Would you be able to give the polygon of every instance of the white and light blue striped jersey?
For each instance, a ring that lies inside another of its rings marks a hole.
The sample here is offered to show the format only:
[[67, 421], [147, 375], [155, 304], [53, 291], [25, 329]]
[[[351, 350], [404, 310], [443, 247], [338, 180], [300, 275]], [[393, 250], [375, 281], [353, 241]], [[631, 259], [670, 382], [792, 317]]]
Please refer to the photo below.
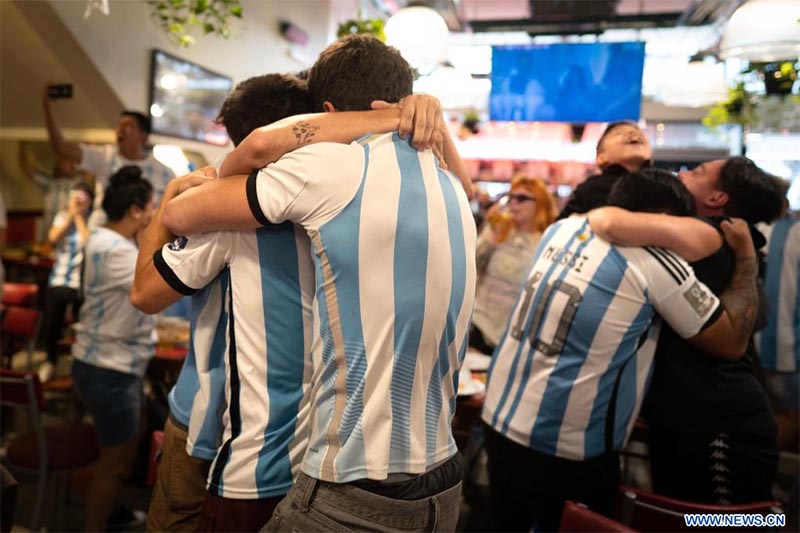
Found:
[[168, 167], [159, 161], [150, 152], [143, 160], [130, 160], [119, 155], [118, 148], [113, 144], [99, 145], [80, 144], [81, 154], [80, 166], [95, 176], [95, 185], [94, 208], [89, 220], [89, 227], [96, 227], [106, 223], [106, 215], [102, 208], [102, 200], [111, 175], [124, 166], [138, 166], [142, 171], [142, 177], [148, 180], [154, 188], [154, 205], [157, 207], [168, 183], [175, 178], [174, 172]]
[[247, 198], [255, 217], [263, 223], [291, 220], [303, 226], [311, 238], [316, 275], [315, 316], [318, 326], [313, 343], [314, 378], [311, 393], [310, 439], [302, 470], [311, 477], [334, 482], [347, 482], [361, 478], [384, 479], [391, 473], [420, 473], [457, 452], [450, 425], [455, 407], [458, 373], [466, 348], [466, 337], [473, 304], [475, 281], [475, 227], [466, 196], [457, 178], [440, 169], [431, 151], [418, 152], [395, 134], [385, 134], [350, 144], [320, 143], [298, 149], [248, 179]]
[[75, 325], [76, 339], [72, 349], [73, 357], [85, 363], [141, 377], [145, 374], [148, 364], [154, 353], [156, 334], [154, 317], [145, 314], [134, 308], [129, 299], [129, 294], [133, 283], [138, 250], [133, 241], [108, 228], [102, 227], [92, 230], [84, 251], [86, 259], [83, 278], [84, 301], [80, 311], [80, 321]]
[[[225, 409], [223, 413], [221, 443], [209, 474], [209, 492], [226, 498], [251, 499], [280, 496], [289, 491], [307, 443], [307, 402], [303, 399], [313, 372], [310, 361], [314, 275], [308, 238], [300, 228], [288, 223], [246, 232], [221, 232], [180, 238], [155, 253], [154, 262], [162, 276], [178, 293], [191, 294], [210, 283], [227, 266], [229, 270], [229, 282], [225, 296], [227, 316], [225, 375]], [[196, 355], [201, 403], [210, 403], [206, 397], [215, 394], [214, 375], [206, 376], [199, 349]], [[190, 433], [201, 421], [197, 397], [190, 418]], [[206, 327], [220, 327], [211, 319]]]
[[652, 327], [657, 312], [683, 337], [692, 337], [717, 319], [723, 310], [715, 295], [696, 279], [690, 266], [678, 256], [659, 248], [630, 248], [613, 246], [595, 236], [584, 217], [572, 217], [552, 224], [542, 238], [501, 342], [495, 351], [489, 374], [482, 418], [491, 427], [513, 441], [543, 453], [578, 461], [622, 449], [634, 424], [651, 371], [658, 327]]
[[215, 279], [191, 296], [190, 313], [190, 336], [189, 349], [181, 371], [168, 399], [172, 416], [188, 430], [187, 451], [191, 456], [212, 460], [217, 454], [223, 432], [222, 415], [226, 407], [225, 390], [225, 358], [227, 351], [228, 306], [227, 302], [230, 274], [226, 266]]
[[[48, 284], [52, 287], [68, 287], [76, 290], [80, 289], [80, 278], [83, 259], [83, 248], [85, 243], [73, 222], [70, 227], [60, 240], [56, 251], [55, 260], [49, 278]], [[62, 226], [70, 216], [63, 210], [57, 213], [53, 221], [53, 226]]]
[[764, 289], [769, 303], [766, 327], [756, 334], [755, 340], [760, 356], [761, 366], [766, 369], [787, 372], [796, 372], [800, 367], [800, 221], [784, 218], [767, 228], [768, 250]]

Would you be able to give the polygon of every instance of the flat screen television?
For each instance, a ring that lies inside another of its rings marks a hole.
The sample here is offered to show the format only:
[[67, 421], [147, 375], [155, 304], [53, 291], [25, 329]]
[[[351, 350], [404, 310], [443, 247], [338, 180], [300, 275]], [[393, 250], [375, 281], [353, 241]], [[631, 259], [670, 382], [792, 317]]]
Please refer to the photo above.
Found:
[[152, 55], [152, 62], [150, 86], [150, 111], [153, 133], [194, 140], [222, 146], [229, 142], [224, 126], [214, 123], [222, 104], [234, 84], [232, 78], [212, 71], [189, 61], [177, 57], [160, 50], [154, 49]]
[[638, 120], [640, 115], [642, 77], [644, 58], [644, 42], [615, 42], [611, 43], [566, 44], [518, 46], [497, 46], [492, 48], [492, 63], [490, 103], [490, 119], [500, 121], [547, 121], [579, 123], [586, 122], [605, 122], [621, 120]]

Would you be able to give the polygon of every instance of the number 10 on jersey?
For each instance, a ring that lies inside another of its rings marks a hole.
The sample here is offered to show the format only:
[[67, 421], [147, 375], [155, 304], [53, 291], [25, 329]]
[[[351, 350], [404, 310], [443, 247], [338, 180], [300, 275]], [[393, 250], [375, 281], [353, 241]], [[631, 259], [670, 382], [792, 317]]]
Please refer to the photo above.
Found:
[[[543, 274], [537, 270], [524, 285], [524, 295], [516, 323], [512, 327], [511, 334], [514, 339], [521, 341], [525, 330], [525, 325], [532, 312], [528, 334], [530, 346], [548, 356], [556, 356], [563, 350], [572, 321], [577, 311], [581, 298], [580, 290], [575, 286], [560, 279], [540, 285]], [[548, 335], [549, 341], [542, 338], [546, 331], [553, 331], [552, 335]], [[536, 299], [535, 308], [530, 309]], [[554, 321], [554, 327], [550, 327], [552, 321]]]

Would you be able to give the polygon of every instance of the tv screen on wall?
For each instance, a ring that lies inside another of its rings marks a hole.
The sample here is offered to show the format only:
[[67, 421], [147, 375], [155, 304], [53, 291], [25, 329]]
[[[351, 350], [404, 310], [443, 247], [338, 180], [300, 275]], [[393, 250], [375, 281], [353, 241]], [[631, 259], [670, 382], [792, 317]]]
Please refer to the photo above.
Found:
[[215, 123], [222, 104], [233, 85], [232, 78], [209, 70], [194, 63], [177, 57], [160, 50], [153, 50], [152, 61], [150, 93], [150, 111], [153, 133], [200, 141], [217, 145], [227, 145], [228, 137], [223, 126]]
[[606, 122], [621, 120], [638, 120], [640, 115], [642, 77], [644, 58], [644, 42], [616, 42], [612, 43], [567, 44], [493, 47], [490, 102], [490, 120], [506, 121]]

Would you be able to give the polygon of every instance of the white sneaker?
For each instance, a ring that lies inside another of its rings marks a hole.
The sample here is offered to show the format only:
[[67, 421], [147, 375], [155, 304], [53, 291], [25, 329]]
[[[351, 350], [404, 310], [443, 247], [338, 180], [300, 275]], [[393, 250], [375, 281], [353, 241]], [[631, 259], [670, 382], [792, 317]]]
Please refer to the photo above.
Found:
[[46, 361], [39, 367], [38, 371], [38, 375], [41, 382], [44, 383], [48, 382], [53, 376], [55, 368], [52, 362]]

